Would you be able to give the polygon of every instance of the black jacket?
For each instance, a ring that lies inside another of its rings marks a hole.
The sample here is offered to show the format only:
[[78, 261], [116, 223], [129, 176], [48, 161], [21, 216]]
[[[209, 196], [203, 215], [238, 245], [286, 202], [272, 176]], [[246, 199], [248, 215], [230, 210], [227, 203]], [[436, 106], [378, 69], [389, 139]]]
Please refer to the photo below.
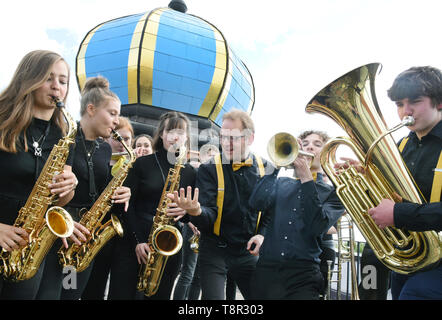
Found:
[[[416, 182], [426, 201], [429, 201], [431, 193], [434, 176], [434, 170], [437, 164], [442, 148], [442, 120], [428, 133], [420, 141], [414, 132], [410, 132], [409, 139], [402, 152], [402, 156], [411, 174]], [[408, 203], [396, 203], [394, 207], [394, 218], [395, 226], [399, 228], [403, 228], [414, 231], [420, 231], [433, 230], [442, 231], [442, 204], [439, 198], [439, 202], [422, 204]]]

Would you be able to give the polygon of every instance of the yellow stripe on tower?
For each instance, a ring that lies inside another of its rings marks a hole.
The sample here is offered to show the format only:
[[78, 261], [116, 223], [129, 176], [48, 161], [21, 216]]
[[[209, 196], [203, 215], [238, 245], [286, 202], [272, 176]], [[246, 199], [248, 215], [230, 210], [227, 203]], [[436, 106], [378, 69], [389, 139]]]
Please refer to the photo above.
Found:
[[127, 76], [128, 80], [128, 103], [131, 104], [138, 103], [138, 61], [140, 44], [142, 37], [142, 33], [146, 20], [148, 13], [145, 13], [139, 20], [135, 28], [132, 39], [129, 52], [128, 63], [128, 72]]
[[152, 86], [153, 76], [154, 58], [156, 46], [156, 41], [159, 25], [160, 18], [163, 12], [168, 9], [162, 8], [151, 11], [148, 19], [143, 37], [140, 60], [140, 103], [148, 105], [152, 105]]
[[199, 116], [205, 117], [209, 116], [217, 101], [223, 86], [223, 83], [226, 76], [227, 70], [227, 62], [226, 47], [226, 43], [221, 33], [212, 25], [210, 25], [213, 29], [216, 45], [216, 56], [215, 67], [210, 87], [206, 96], [198, 113]]
[[[227, 69], [228, 69], [225, 76], [225, 83], [220, 97], [217, 103], [211, 116], [210, 115], [210, 120], [215, 121], [222, 109], [225, 103], [229, 93], [231, 85], [232, 80], [232, 76], [231, 63], [227, 63]], [[230, 51], [230, 47], [228, 50]]]

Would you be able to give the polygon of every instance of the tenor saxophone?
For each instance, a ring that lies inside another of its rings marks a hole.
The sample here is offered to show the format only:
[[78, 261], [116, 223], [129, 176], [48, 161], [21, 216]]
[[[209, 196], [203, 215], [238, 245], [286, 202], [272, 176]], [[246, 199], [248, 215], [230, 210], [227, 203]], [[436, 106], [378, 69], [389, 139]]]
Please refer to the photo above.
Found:
[[151, 231], [149, 235], [148, 242], [151, 251], [148, 255], [147, 263], [141, 266], [138, 278], [137, 287], [138, 291], [143, 291], [146, 296], [153, 296], [158, 290], [163, 273], [169, 256], [176, 254], [182, 248], [183, 239], [180, 231], [174, 226], [174, 221], [173, 217], [167, 216], [167, 211], [168, 205], [171, 201], [166, 195], [178, 190], [180, 181], [180, 172], [184, 165], [183, 165], [186, 154], [186, 147], [181, 147], [174, 167], [169, 169], [168, 175], [165, 183], [153, 223]]
[[24, 206], [19, 210], [19, 214], [14, 223], [14, 226], [25, 230], [29, 235], [28, 244], [22, 248], [8, 252], [4, 248], [0, 254], [0, 271], [5, 279], [16, 282], [26, 280], [32, 278], [38, 270], [44, 258], [53, 244], [57, 237], [67, 238], [72, 234], [74, 226], [73, 220], [69, 213], [61, 207], [53, 206], [48, 209], [58, 198], [50, 192], [48, 185], [52, 183], [53, 176], [63, 171], [63, 168], [68, 157], [70, 145], [74, 143], [77, 127], [70, 114], [66, 111], [62, 102], [53, 96], [54, 102], [64, 115], [68, 125], [68, 131], [65, 137], [61, 138], [58, 143], [53, 148]]
[[105, 189], [93, 205], [90, 210], [85, 213], [81, 218], [79, 223], [88, 229], [91, 235], [88, 240], [80, 245], [71, 242], [68, 248], [61, 247], [58, 252], [60, 263], [63, 267], [70, 266], [74, 267], [77, 272], [82, 272], [87, 268], [104, 245], [116, 235], [123, 236], [123, 229], [121, 223], [117, 217], [112, 214], [110, 219], [102, 225], [102, 221], [112, 206], [111, 198], [117, 188], [121, 186], [125, 180], [129, 171], [136, 159], [135, 152], [128, 146], [125, 143], [121, 136], [113, 129], [112, 138], [120, 142], [126, 150], [128, 157], [116, 173]]

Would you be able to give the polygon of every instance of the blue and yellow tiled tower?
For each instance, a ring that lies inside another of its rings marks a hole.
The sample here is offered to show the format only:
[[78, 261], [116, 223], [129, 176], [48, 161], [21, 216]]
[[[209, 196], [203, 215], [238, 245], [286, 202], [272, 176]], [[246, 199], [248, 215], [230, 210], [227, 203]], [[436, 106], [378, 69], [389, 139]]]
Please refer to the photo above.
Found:
[[234, 107], [251, 113], [254, 105], [254, 87], [252, 77], [246, 66], [232, 51], [222, 33], [212, 24], [198, 17], [185, 13], [186, 9], [184, 1], [171, 1], [168, 8], [160, 8], [147, 12], [114, 19], [100, 24], [89, 32], [81, 44], [77, 56], [76, 69], [79, 86], [81, 90], [87, 78], [100, 75], [108, 79], [112, 90], [119, 96], [122, 103], [122, 114], [130, 118], [136, 130], [152, 132], [159, 116], [167, 109], [186, 113], [193, 120], [198, 120], [199, 128], [219, 127], [223, 114]]

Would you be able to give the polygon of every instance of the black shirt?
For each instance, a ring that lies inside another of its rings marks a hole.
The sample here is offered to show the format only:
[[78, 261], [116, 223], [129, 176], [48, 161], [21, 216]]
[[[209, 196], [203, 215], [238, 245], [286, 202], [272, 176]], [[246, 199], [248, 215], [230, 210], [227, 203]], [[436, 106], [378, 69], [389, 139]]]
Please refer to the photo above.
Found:
[[317, 182], [311, 181], [303, 183], [292, 178], [286, 177], [276, 178], [276, 174], [268, 176], [261, 180], [255, 188], [249, 202], [258, 210], [268, 210], [271, 217], [271, 221], [265, 234], [265, 238], [260, 250], [260, 258], [277, 262], [284, 262], [298, 260], [306, 260], [318, 263], [321, 252], [319, 238], [328, 231], [331, 226], [336, 223], [345, 210], [335, 192], [333, 187], [325, 183], [319, 178]]
[[[80, 128], [79, 126], [76, 138], [75, 147], [73, 154], [73, 165], [72, 170], [78, 180], [78, 184], [76, 188], [74, 197], [68, 204], [69, 207], [90, 209], [101, 193], [106, 187], [111, 178], [111, 172], [110, 161], [112, 153], [111, 147], [108, 143], [101, 139], [91, 141], [89, 140], [85, 140]], [[91, 193], [90, 185], [89, 172], [87, 157], [87, 152], [90, 152], [92, 157], [94, 179], [96, 190], [95, 200]]]
[[[40, 174], [42, 169], [48, 157], [52, 150], [53, 146], [57, 144], [62, 135], [61, 131], [56, 124], [52, 122], [34, 118], [27, 130], [27, 138], [28, 152], [24, 152], [24, 144], [23, 133], [20, 137], [21, 146], [16, 153], [11, 153], [0, 150], [0, 206], [1, 210], [0, 223], [12, 225], [17, 217], [19, 209], [24, 205], [34, 186], [37, 178]], [[33, 140], [38, 141], [42, 150], [41, 157], [37, 158], [34, 153]], [[72, 150], [67, 160], [66, 165], [72, 165]], [[49, 130], [46, 136], [47, 127]]]
[[[414, 132], [410, 132], [408, 140], [402, 153], [403, 159], [426, 201], [430, 201], [430, 198], [434, 176], [436, 166], [442, 149], [442, 121], [440, 121], [429, 133], [420, 140]], [[442, 205], [439, 198], [439, 202], [420, 205], [412, 203], [396, 203], [394, 209], [394, 221], [396, 227], [416, 231], [435, 230], [442, 231]]]
[[[259, 209], [258, 211], [249, 206], [248, 200], [254, 187], [260, 178], [258, 165], [253, 155], [253, 164], [249, 167], [245, 166], [233, 172], [232, 163], [223, 159], [222, 164], [224, 179], [224, 199], [220, 231], [219, 237], [214, 234], [214, 224], [217, 218], [218, 212], [217, 200], [218, 190], [218, 181], [214, 159], [202, 165], [198, 168], [196, 187], [199, 187], [199, 201], [201, 205], [202, 212], [200, 216], [195, 217], [191, 217], [191, 221], [195, 224], [202, 233], [203, 238], [209, 237], [217, 241], [221, 241], [231, 247], [238, 247], [243, 249], [251, 237], [255, 235]], [[257, 232], [259, 234], [264, 234], [268, 219], [267, 215], [263, 211]], [[274, 169], [269, 163], [263, 160], [263, 162], [266, 172]]]
[[[130, 239], [140, 243], [147, 242], [153, 224], [153, 220], [160, 200], [166, 179], [170, 168], [175, 166], [168, 161], [166, 149], [162, 149], [153, 154], [145, 156], [139, 157], [135, 162], [129, 173], [124, 185], [131, 189], [131, 197], [128, 212], [124, 216], [128, 221], [126, 234], [130, 237], [135, 234], [135, 239]], [[180, 187], [185, 188], [188, 186], [195, 187], [196, 171], [190, 164], [185, 164], [185, 167], [181, 169], [180, 176]]]

